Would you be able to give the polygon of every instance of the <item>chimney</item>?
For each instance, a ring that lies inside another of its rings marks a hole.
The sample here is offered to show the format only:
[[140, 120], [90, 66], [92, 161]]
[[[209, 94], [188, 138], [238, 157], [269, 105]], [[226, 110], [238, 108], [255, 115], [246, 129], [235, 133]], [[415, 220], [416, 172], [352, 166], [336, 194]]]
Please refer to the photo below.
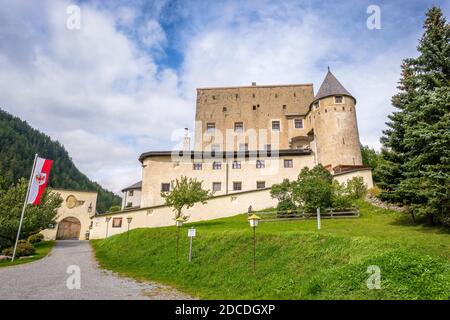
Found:
[[252, 86], [256, 86], [256, 82], [252, 82]]
[[183, 140], [183, 151], [190, 151], [190, 144], [189, 129], [187, 128], [185, 128], [185, 134]]

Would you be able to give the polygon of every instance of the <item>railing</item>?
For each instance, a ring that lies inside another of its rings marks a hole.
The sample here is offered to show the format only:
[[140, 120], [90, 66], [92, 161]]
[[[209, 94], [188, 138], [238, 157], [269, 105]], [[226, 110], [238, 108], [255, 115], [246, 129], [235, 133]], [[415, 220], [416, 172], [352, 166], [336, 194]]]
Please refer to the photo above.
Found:
[[[317, 212], [306, 212], [303, 210], [293, 210], [285, 211], [271, 210], [269, 211], [260, 211], [256, 213], [262, 218], [262, 222], [278, 221], [283, 220], [294, 220], [313, 219], [317, 218]], [[329, 208], [321, 211], [320, 216], [325, 219], [344, 218], [356, 218], [360, 216], [359, 209], [355, 208], [336, 209]]]

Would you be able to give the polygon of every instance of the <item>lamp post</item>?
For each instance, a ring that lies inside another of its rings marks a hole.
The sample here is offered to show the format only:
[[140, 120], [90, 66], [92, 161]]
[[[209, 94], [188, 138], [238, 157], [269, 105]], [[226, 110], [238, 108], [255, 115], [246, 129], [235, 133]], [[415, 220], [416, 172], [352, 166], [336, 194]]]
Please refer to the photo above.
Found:
[[182, 218], [180, 217], [175, 220], [177, 229], [177, 237], [176, 254], [177, 259], [178, 261], [179, 251], [179, 243], [180, 233], [180, 229], [182, 226], [185, 220]]
[[253, 271], [255, 274], [256, 270], [256, 227], [258, 226], [259, 220], [261, 220], [262, 219], [258, 216], [254, 214], [248, 218], [248, 219], [250, 226], [253, 230]]
[[133, 218], [131, 217], [127, 217], [128, 228], [127, 235], [127, 245], [128, 247], [129, 237], [130, 225], [132, 221]]
[[105, 220], [107, 225], [106, 230], [106, 237], [105, 238], [109, 237], [108, 236], [108, 230], [109, 222], [111, 219], [111, 217], [106, 217]]

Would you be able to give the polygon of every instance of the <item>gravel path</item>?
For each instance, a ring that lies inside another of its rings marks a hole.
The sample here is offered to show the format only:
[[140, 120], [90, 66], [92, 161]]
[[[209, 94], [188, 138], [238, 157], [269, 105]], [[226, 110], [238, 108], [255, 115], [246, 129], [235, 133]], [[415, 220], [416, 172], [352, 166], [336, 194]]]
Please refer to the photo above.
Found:
[[[125, 299], [189, 299], [191, 298], [174, 290], [158, 284], [145, 282], [139, 282], [119, 276], [109, 271], [100, 269], [95, 261], [92, 249], [88, 241], [58, 241], [49, 256], [38, 261], [12, 267], [0, 268], [0, 299], [40, 299], [45, 300], [64, 299], [86, 299], [90, 300], [101, 299], [110, 299], [114, 300]], [[79, 269], [80, 281], [75, 280]], [[76, 289], [76, 284], [80, 282], [80, 289]], [[73, 289], [68, 289], [67, 282], [68, 282]]]

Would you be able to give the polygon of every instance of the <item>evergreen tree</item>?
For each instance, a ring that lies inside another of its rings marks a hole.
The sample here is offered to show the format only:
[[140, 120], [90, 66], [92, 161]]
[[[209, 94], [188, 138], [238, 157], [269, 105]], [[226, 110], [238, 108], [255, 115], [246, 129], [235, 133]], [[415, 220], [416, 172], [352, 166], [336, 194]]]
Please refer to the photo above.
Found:
[[399, 87], [400, 91], [392, 100], [393, 106], [400, 110], [389, 117], [390, 121], [382, 139], [384, 149], [382, 153], [385, 163], [380, 171], [384, 198], [393, 201], [402, 201], [410, 206], [413, 213], [426, 216], [429, 222], [438, 221], [450, 225], [450, 26], [445, 19], [440, 8], [434, 7], [427, 12], [424, 27], [424, 32], [418, 47], [419, 54], [417, 58], [405, 60], [402, 67], [403, 72]]

